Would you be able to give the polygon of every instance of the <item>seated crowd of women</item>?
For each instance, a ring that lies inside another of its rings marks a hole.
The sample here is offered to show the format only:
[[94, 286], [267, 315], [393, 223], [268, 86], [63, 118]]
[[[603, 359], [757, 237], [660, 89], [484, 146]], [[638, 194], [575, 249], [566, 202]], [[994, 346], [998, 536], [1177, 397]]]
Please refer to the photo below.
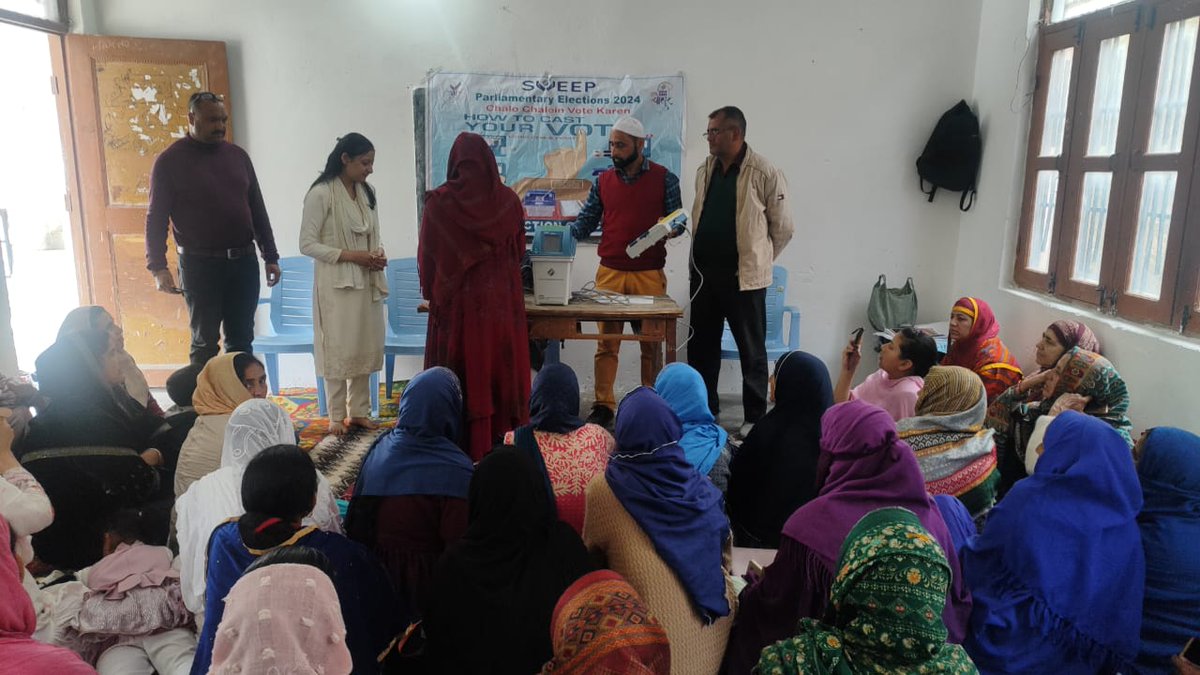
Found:
[[[966, 297], [953, 306], [948, 354], [921, 375], [910, 415], [899, 420], [861, 391], [838, 404], [825, 363], [809, 353], [791, 351], [774, 364], [771, 411], [735, 446], [710, 413], [702, 380], [691, 367], [676, 363], [620, 401], [613, 432], [579, 419], [579, 383], [567, 365], [546, 365], [533, 381], [528, 425], [513, 430], [476, 464], [464, 450], [463, 388], [452, 370], [434, 367], [415, 375], [401, 395], [396, 426], [377, 440], [364, 460], [342, 522], [332, 490], [297, 441], [287, 413], [264, 397], [261, 365], [249, 355], [226, 355], [174, 378], [182, 411], [165, 417], [132, 393], [111, 319], [70, 329], [38, 360], [38, 382], [49, 403], [32, 421], [14, 456], [11, 427], [0, 420], [0, 533], [12, 546], [0, 547], [0, 661], [33, 672], [593, 673], [1168, 673], [1188, 666], [1174, 657], [1200, 629], [1200, 436], [1164, 426], [1132, 438], [1128, 390], [1087, 326], [1062, 320], [1048, 327], [1035, 349], [1039, 373], [1025, 377], [1000, 339], [995, 318], [984, 301]], [[734, 570], [734, 546], [776, 550], [769, 565]], [[31, 581], [52, 569], [53, 586]], [[173, 530], [179, 555], [165, 546]]]

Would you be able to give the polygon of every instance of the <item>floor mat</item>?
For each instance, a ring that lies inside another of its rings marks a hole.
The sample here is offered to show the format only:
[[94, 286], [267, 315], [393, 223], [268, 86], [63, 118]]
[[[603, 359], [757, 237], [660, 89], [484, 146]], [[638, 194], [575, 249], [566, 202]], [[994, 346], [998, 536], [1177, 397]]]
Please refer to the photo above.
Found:
[[353, 486], [363, 459], [375, 440], [395, 424], [398, 411], [398, 399], [408, 381], [394, 382], [392, 399], [387, 399], [384, 385], [380, 387], [380, 416], [376, 421], [381, 425], [378, 430], [353, 429], [341, 437], [329, 436], [328, 418], [320, 416], [316, 388], [286, 388], [270, 398], [282, 407], [290, 416], [299, 433], [301, 448], [312, 451], [311, 455], [317, 467], [328, 480], [336, 496], [343, 499], [343, 494]]

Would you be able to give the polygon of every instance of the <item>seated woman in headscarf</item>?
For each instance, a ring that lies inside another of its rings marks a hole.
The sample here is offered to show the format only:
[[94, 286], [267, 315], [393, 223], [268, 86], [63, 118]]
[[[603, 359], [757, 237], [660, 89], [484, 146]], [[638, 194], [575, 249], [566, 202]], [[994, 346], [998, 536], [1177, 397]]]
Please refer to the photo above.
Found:
[[794, 511], [818, 495], [817, 462], [820, 451], [821, 417], [833, 403], [832, 385], [826, 366], [821, 360], [805, 352], [787, 352], [777, 360], [771, 382], [772, 409], [756, 424], [733, 457], [726, 503], [737, 545], [758, 548], [778, 548], [781, 528]]
[[214, 643], [211, 673], [282, 673], [349, 673], [354, 665], [347, 647], [347, 628], [338, 607], [339, 597], [332, 579], [316, 567], [304, 564], [280, 563], [249, 571], [233, 585], [225, 602], [226, 608]]
[[[1008, 446], [1006, 435], [1014, 415], [1019, 417], [1024, 414], [1027, 403], [1033, 403], [1041, 399], [1046, 379], [1051, 376], [1060, 359], [1069, 351], [1077, 347], [1081, 350], [1101, 354], [1100, 342], [1091, 329], [1081, 322], [1070, 320], [1060, 320], [1052, 323], [1044, 330], [1034, 349], [1034, 358], [1039, 371], [1025, 377], [991, 400], [988, 410], [987, 426], [997, 429], [996, 444], [1001, 450], [998, 460], [1001, 472], [1008, 474], [1020, 468], [1022, 461], [1020, 457], [1006, 455], [1002, 449]], [[1006, 467], [1005, 462], [1012, 462], [1012, 466]]]
[[302, 524], [318, 497], [318, 474], [309, 455], [295, 445], [276, 445], [259, 452], [245, 467], [240, 490], [245, 513], [235, 520], [220, 525], [213, 533], [208, 546], [204, 623], [192, 668], [193, 675], [209, 673], [214, 644], [230, 590], [255, 559], [276, 548], [298, 545], [312, 548], [326, 554], [335, 569], [334, 582], [347, 631], [346, 640], [356, 672], [376, 672], [378, 656], [395, 636], [399, 627], [391, 585], [382, 567], [366, 547], [339, 534]]
[[115, 358], [118, 362], [121, 374], [121, 384], [132, 399], [161, 418], [165, 414], [152, 395], [146, 378], [130, 354], [125, 351], [123, 330], [115, 321], [109, 312], [101, 306], [92, 305], [79, 307], [68, 312], [60, 326], [56, 339], [60, 339], [66, 335], [86, 329], [95, 329], [107, 333], [118, 354]]
[[960, 500], [954, 496], [942, 494], [933, 496], [934, 501], [938, 508], [949, 531], [956, 550], [960, 552], [970, 538], [978, 535], [978, 529], [975, 521], [971, 517], [969, 512]]
[[651, 388], [641, 387], [628, 394], [619, 405], [615, 425], [617, 447], [603, 476], [597, 476], [588, 487], [584, 539], [589, 549], [606, 559], [606, 566], [627, 578], [662, 624], [671, 642], [671, 673], [695, 675], [715, 674], [719, 669], [736, 606], [736, 595], [729, 575], [732, 563], [731, 534], [719, 491], [685, 457], [678, 441], [684, 433], [679, 418]]
[[183, 495], [192, 483], [216, 470], [221, 466], [221, 452], [227, 423], [237, 406], [251, 398], [264, 399], [268, 393], [265, 381], [265, 370], [262, 363], [251, 354], [238, 352], [216, 356], [207, 362], [197, 377], [195, 390], [190, 401], [198, 416], [181, 449], [174, 482], [175, 496]]
[[677, 362], [668, 365], [661, 370], [655, 382], [654, 389], [670, 407], [682, 424], [683, 434], [678, 443], [687, 461], [693, 465], [701, 475], [708, 477], [724, 496], [728, 488], [731, 453], [727, 443], [729, 434], [718, 425], [708, 405], [707, 390], [701, 374], [689, 365]]
[[998, 489], [1001, 495], [1007, 492], [1011, 485], [1028, 474], [1026, 466], [1029, 452], [1029, 440], [1040, 417], [1057, 414], [1065, 410], [1076, 410], [1098, 418], [1113, 427], [1130, 448], [1134, 445], [1131, 434], [1132, 424], [1126, 415], [1130, 404], [1129, 392], [1123, 380], [1111, 362], [1098, 354], [1075, 347], [1062, 354], [1056, 367], [1046, 372], [1039, 400], [1015, 406], [1008, 418], [989, 416], [988, 424], [995, 429], [1001, 481]]
[[897, 428], [899, 435], [914, 451], [925, 479], [927, 490], [934, 495], [951, 495], [960, 499], [974, 518], [982, 518], [995, 502], [999, 474], [996, 467], [996, 453], [992, 429], [983, 428], [988, 405], [985, 388], [978, 375], [967, 369], [955, 366], [934, 366], [925, 378], [925, 384], [917, 399], [916, 416], [898, 421]]
[[1018, 483], [990, 512], [985, 530], [963, 547], [963, 571], [974, 600], [970, 633], [964, 645], [982, 672], [1043, 672], [1063, 675], [1126, 672], [1138, 653], [1145, 574], [1145, 560], [1136, 518], [1144, 500], [1129, 448], [1115, 431], [1097, 419], [1068, 410], [1048, 427], [1034, 474]]
[[553, 656], [549, 622], [555, 605], [564, 590], [593, 568], [579, 535], [568, 525], [556, 519], [545, 476], [529, 452], [497, 446], [479, 463], [470, 481], [468, 501], [469, 515], [467, 531], [442, 557], [434, 571], [434, 579], [423, 614], [427, 673], [461, 673], [524, 674], [536, 672]]
[[438, 557], [466, 531], [468, 489], [474, 468], [468, 456], [456, 443], [462, 424], [462, 397], [457, 378], [449, 369], [438, 367], [419, 372], [402, 391], [396, 427], [375, 443], [363, 463], [347, 513], [346, 535], [370, 548], [383, 563], [397, 593], [399, 615], [406, 624], [416, 618], [426, 601]]
[[1145, 596], [1142, 614], [1141, 647], [1135, 666], [1138, 672], [1170, 672], [1172, 656], [1181, 652], [1189, 639], [1200, 633], [1200, 436], [1177, 428], [1159, 427], [1146, 432], [1135, 451], [1144, 501], [1138, 520], [1146, 562]]
[[749, 674], [765, 646], [792, 635], [800, 619], [825, 617], [841, 544], [855, 524], [866, 514], [883, 507], [901, 507], [913, 512], [941, 547], [952, 570], [951, 590], [941, 612], [951, 643], [960, 643], [966, 635], [971, 602], [950, 533], [933, 499], [928, 495], [920, 468], [911, 449], [897, 435], [894, 421], [885, 410], [859, 400], [833, 405], [822, 418], [820, 472], [824, 476], [818, 497], [798, 509], [784, 525], [779, 549], [773, 563], [741, 593], [739, 614], [726, 655], [725, 672], [738, 675]]
[[1017, 361], [999, 337], [1000, 327], [989, 305], [981, 299], [970, 297], [962, 297], [953, 305], [949, 322], [949, 347], [940, 365], [965, 367], [978, 374], [986, 387], [989, 403], [1021, 379], [1023, 374]]
[[22, 583], [26, 562], [17, 557], [13, 544], [16, 540], [4, 518], [0, 516], [0, 663], [6, 673], [52, 673], [56, 675], [95, 675], [95, 670], [86, 664], [79, 656], [67, 649], [50, 645], [34, 640], [33, 633], [37, 627], [34, 606]]
[[[294, 428], [288, 413], [270, 400], [253, 398], [238, 405], [225, 426], [220, 468], [192, 484], [176, 502], [176, 535], [179, 546], [181, 588], [185, 604], [202, 622], [205, 605], [205, 575], [207, 548], [212, 533], [221, 524], [244, 513], [242, 484], [247, 467], [254, 458], [268, 448], [279, 445], [292, 445], [295, 441]], [[335, 497], [327, 480], [315, 470], [317, 485], [315, 502], [301, 522], [328, 532], [342, 533]]]
[[50, 403], [34, 418], [22, 446], [21, 464], [41, 483], [55, 510], [54, 524], [34, 536], [34, 547], [43, 563], [65, 569], [80, 569], [100, 560], [104, 522], [116, 508], [141, 508], [149, 521], [147, 543], [165, 544], [172, 498], [171, 477], [182, 436], [165, 421], [132, 399], [121, 384], [120, 353], [111, 343], [107, 333], [94, 329], [86, 329], [65, 335], [36, 359], [39, 387]]
[[859, 520], [843, 542], [837, 565], [839, 572], [830, 589], [830, 610], [825, 621], [807, 617], [800, 622], [797, 635], [764, 648], [755, 672], [765, 675], [797, 675], [813, 673], [978, 673], [970, 658], [960, 645], [947, 643], [948, 631], [936, 608], [944, 606], [953, 573], [942, 548], [913, 513], [902, 508], [884, 508], [873, 511]]
[[542, 668], [542, 675], [586, 675], [594, 673], [635, 673], [641, 675], [670, 675], [670, 649], [667, 634], [657, 619], [632, 586], [620, 575], [610, 570], [599, 570], [583, 576], [564, 592], [554, 609], [552, 621], [552, 639], [555, 657]]
[[8, 421], [14, 432], [12, 448], [15, 454], [20, 454], [22, 442], [27, 431], [29, 423], [32, 419], [34, 410], [44, 406], [46, 402], [36, 387], [30, 382], [0, 373], [0, 408], [9, 409]]
[[564, 364], [552, 364], [543, 367], [534, 380], [530, 402], [531, 424], [506, 434], [504, 443], [528, 449], [534, 446], [541, 454], [552, 485], [559, 518], [582, 533], [586, 500], [585, 491], [589, 482], [604, 471], [615, 442], [607, 430], [597, 424], [587, 424], [579, 418], [580, 400], [578, 380], [572, 369]]

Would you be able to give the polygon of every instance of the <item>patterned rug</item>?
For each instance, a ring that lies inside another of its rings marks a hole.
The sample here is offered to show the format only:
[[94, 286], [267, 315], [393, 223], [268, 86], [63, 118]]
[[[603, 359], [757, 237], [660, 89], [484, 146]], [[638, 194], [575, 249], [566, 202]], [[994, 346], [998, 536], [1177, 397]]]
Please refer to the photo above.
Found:
[[394, 382], [392, 400], [387, 400], [382, 384], [380, 390], [380, 415], [377, 421], [381, 427], [376, 430], [353, 429], [341, 437], [331, 436], [328, 432], [328, 419], [319, 415], [316, 388], [297, 388], [283, 389], [280, 394], [270, 398], [289, 413], [299, 433], [301, 447], [311, 451], [311, 455], [317, 467], [329, 482], [336, 496], [346, 498], [356, 479], [363, 459], [376, 439], [395, 425], [399, 396], [407, 382]]

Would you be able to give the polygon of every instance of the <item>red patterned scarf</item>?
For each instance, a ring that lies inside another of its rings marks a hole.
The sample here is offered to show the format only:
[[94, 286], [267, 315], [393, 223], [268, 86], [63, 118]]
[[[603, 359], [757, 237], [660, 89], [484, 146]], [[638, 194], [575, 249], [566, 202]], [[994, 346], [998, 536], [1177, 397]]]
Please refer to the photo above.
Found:
[[554, 610], [552, 622], [554, 657], [543, 669], [544, 674], [576, 674], [603, 672], [666, 675], [670, 673], [670, 649], [666, 632], [635, 591], [622, 576], [610, 570], [600, 570], [581, 577], [564, 592]]

